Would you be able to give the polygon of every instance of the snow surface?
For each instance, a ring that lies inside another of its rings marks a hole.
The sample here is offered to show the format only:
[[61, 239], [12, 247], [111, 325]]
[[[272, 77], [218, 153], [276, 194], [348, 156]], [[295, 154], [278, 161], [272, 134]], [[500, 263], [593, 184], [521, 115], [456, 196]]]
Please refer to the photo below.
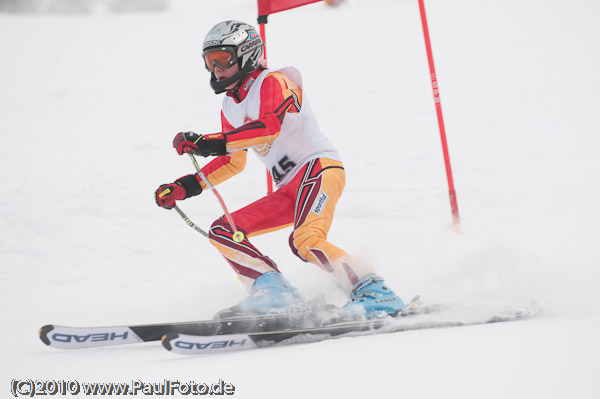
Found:
[[[209, 28], [223, 19], [256, 20], [256, 2], [249, 0], [194, 1], [171, 0], [170, 10], [160, 13], [72, 15], [0, 15], [0, 182], [1, 330], [0, 335], [1, 397], [8, 397], [12, 378], [162, 382], [164, 378], [213, 382], [223, 379], [235, 385], [237, 398], [567, 398], [600, 398], [600, 310], [600, 238], [600, 125], [598, 117], [600, 4], [592, 0], [467, 0], [426, 2], [464, 235], [452, 232], [444, 167], [417, 2], [413, 0], [350, 0], [336, 8], [319, 3], [271, 16], [266, 29], [270, 67], [296, 66], [303, 74], [305, 89], [323, 128], [344, 156], [348, 181], [330, 236], [331, 241], [370, 261], [405, 300], [419, 293], [428, 303], [455, 302], [539, 304], [543, 314], [534, 320], [343, 339], [248, 352], [185, 358], [166, 352], [157, 344], [63, 352], [42, 345], [36, 330], [46, 323], [80, 326], [130, 324], [203, 319], [243, 298], [246, 293], [217, 252], [174, 213], [156, 208], [151, 195], [157, 186], [193, 171], [192, 164], [171, 149], [172, 136], [180, 130], [219, 131], [220, 98], [211, 93], [200, 56], [202, 39]], [[327, 300], [340, 305], [346, 300], [322, 271], [293, 257], [287, 245], [288, 230], [253, 240], [308, 297], [325, 294]], [[262, 196], [266, 190], [263, 166], [251, 156], [245, 173], [218, 187], [230, 209], [236, 209]], [[198, 225], [206, 227], [222, 213], [216, 200], [208, 193], [180, 205]]]

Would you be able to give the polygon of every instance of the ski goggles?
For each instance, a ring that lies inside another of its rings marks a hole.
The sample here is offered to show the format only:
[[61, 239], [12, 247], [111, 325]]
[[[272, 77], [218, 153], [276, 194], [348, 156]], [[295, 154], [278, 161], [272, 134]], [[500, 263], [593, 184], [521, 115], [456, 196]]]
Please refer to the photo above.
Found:
[[204, 60], [206, 69], [210, 72], [213, 72], [215, 65], [222, 69], [228, 68], [236, 63], [237, 63], [237, 56], [234, 48], [228, 47], [219, 47], [213, 49], [207, 50], [203, 55]]

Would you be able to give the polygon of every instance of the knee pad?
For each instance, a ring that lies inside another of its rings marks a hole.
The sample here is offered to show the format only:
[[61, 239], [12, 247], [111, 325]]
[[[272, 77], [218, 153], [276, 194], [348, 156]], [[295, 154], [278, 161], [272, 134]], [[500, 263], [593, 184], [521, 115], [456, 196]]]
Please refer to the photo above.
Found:
[[318, 246], [319, 242], [324, 241], [324, 238], [322, 238], [312, 232], [306, 232], [298, 234], [298, 229], [290, 234], [289, 240], [289, 244], [291, 249], [294, 254], [305, 262], [309, 262], [309, 257], [311, 253], [309, 248], [314, 248]]
[[228, 232], [232, 229], [231, 228], [228, 223], [223, 219], [225, 218], [219, 218], [213, 222], [208, 232], [208, 237], [211, 242], [214, 241], [217, 236], [221, 236], [223, 232]]
[[[208, 237], [211, 244], [219, 249], [219, 245], [216, 243], [230, 247], [235, 246], [235, 244], [250, 245], [246, 238], [241, 243], [237, 241], [233, 238], [234, 233], [230, 224], [222, 217], [213, 222], [208, 232]], [[245, 230], [241, 228], [236, 224], [237, 230], [243, 233], [244, 237], [247, 235]]]

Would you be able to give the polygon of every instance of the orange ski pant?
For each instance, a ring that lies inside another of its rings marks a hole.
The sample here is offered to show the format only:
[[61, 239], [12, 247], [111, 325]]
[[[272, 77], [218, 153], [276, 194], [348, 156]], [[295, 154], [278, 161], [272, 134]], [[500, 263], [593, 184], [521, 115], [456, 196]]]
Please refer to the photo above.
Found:
[[303, 260], [317, 265], [327, 272], [334, 274], [340, 284], [349, 290], [359, 279], [373, 271], [353, 261], [344, 251], [326, 240], [333, 220], [336, 205], [343, 191], [345, 183], [345, 173], [341, 162], [325, 158], [309, 161], [287, 185], [243, 208], [231, 214], [237, 229], [243, 232], [245, 236], [244, 240], [238, 243], [233, 240], [233, 231], [223, 216], [215, 221], [209, 230], [209, 239], [238, 274], [249, 289], [256, 278], [265, 273], [279, 270], [275, 262], [263, 254], [250, 242], [249, 238], [281, 229], [293, 225], [293, 231], [289, 237], [289, 244], [293, 253]]

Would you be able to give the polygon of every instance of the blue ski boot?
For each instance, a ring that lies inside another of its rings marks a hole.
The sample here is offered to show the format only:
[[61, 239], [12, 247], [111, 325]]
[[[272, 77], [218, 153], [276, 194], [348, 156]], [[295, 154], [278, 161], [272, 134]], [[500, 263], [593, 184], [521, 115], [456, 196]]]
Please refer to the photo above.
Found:
[[276, 310], [297, 306], [304, 304], [304, 300], [298, 290], [294, 287], [278, 272], [268, 272], [258, 277], [255, 281], [251, 289], [250, 296], [242, 301], [235, 307], [237, 311], [244, 313], [251, 313], [264, 314]]
[[389, 288], [384, 283], [384, 279], [374, 274], [369, 274], [358, 281], [350, 293], [351, 299], [344, 307], [345, 310], [354, 315], [364, 315], [368, 318], [376, 317], [386, 315], [394, 315], [407, 307], [400, 297], [399, 297]]

